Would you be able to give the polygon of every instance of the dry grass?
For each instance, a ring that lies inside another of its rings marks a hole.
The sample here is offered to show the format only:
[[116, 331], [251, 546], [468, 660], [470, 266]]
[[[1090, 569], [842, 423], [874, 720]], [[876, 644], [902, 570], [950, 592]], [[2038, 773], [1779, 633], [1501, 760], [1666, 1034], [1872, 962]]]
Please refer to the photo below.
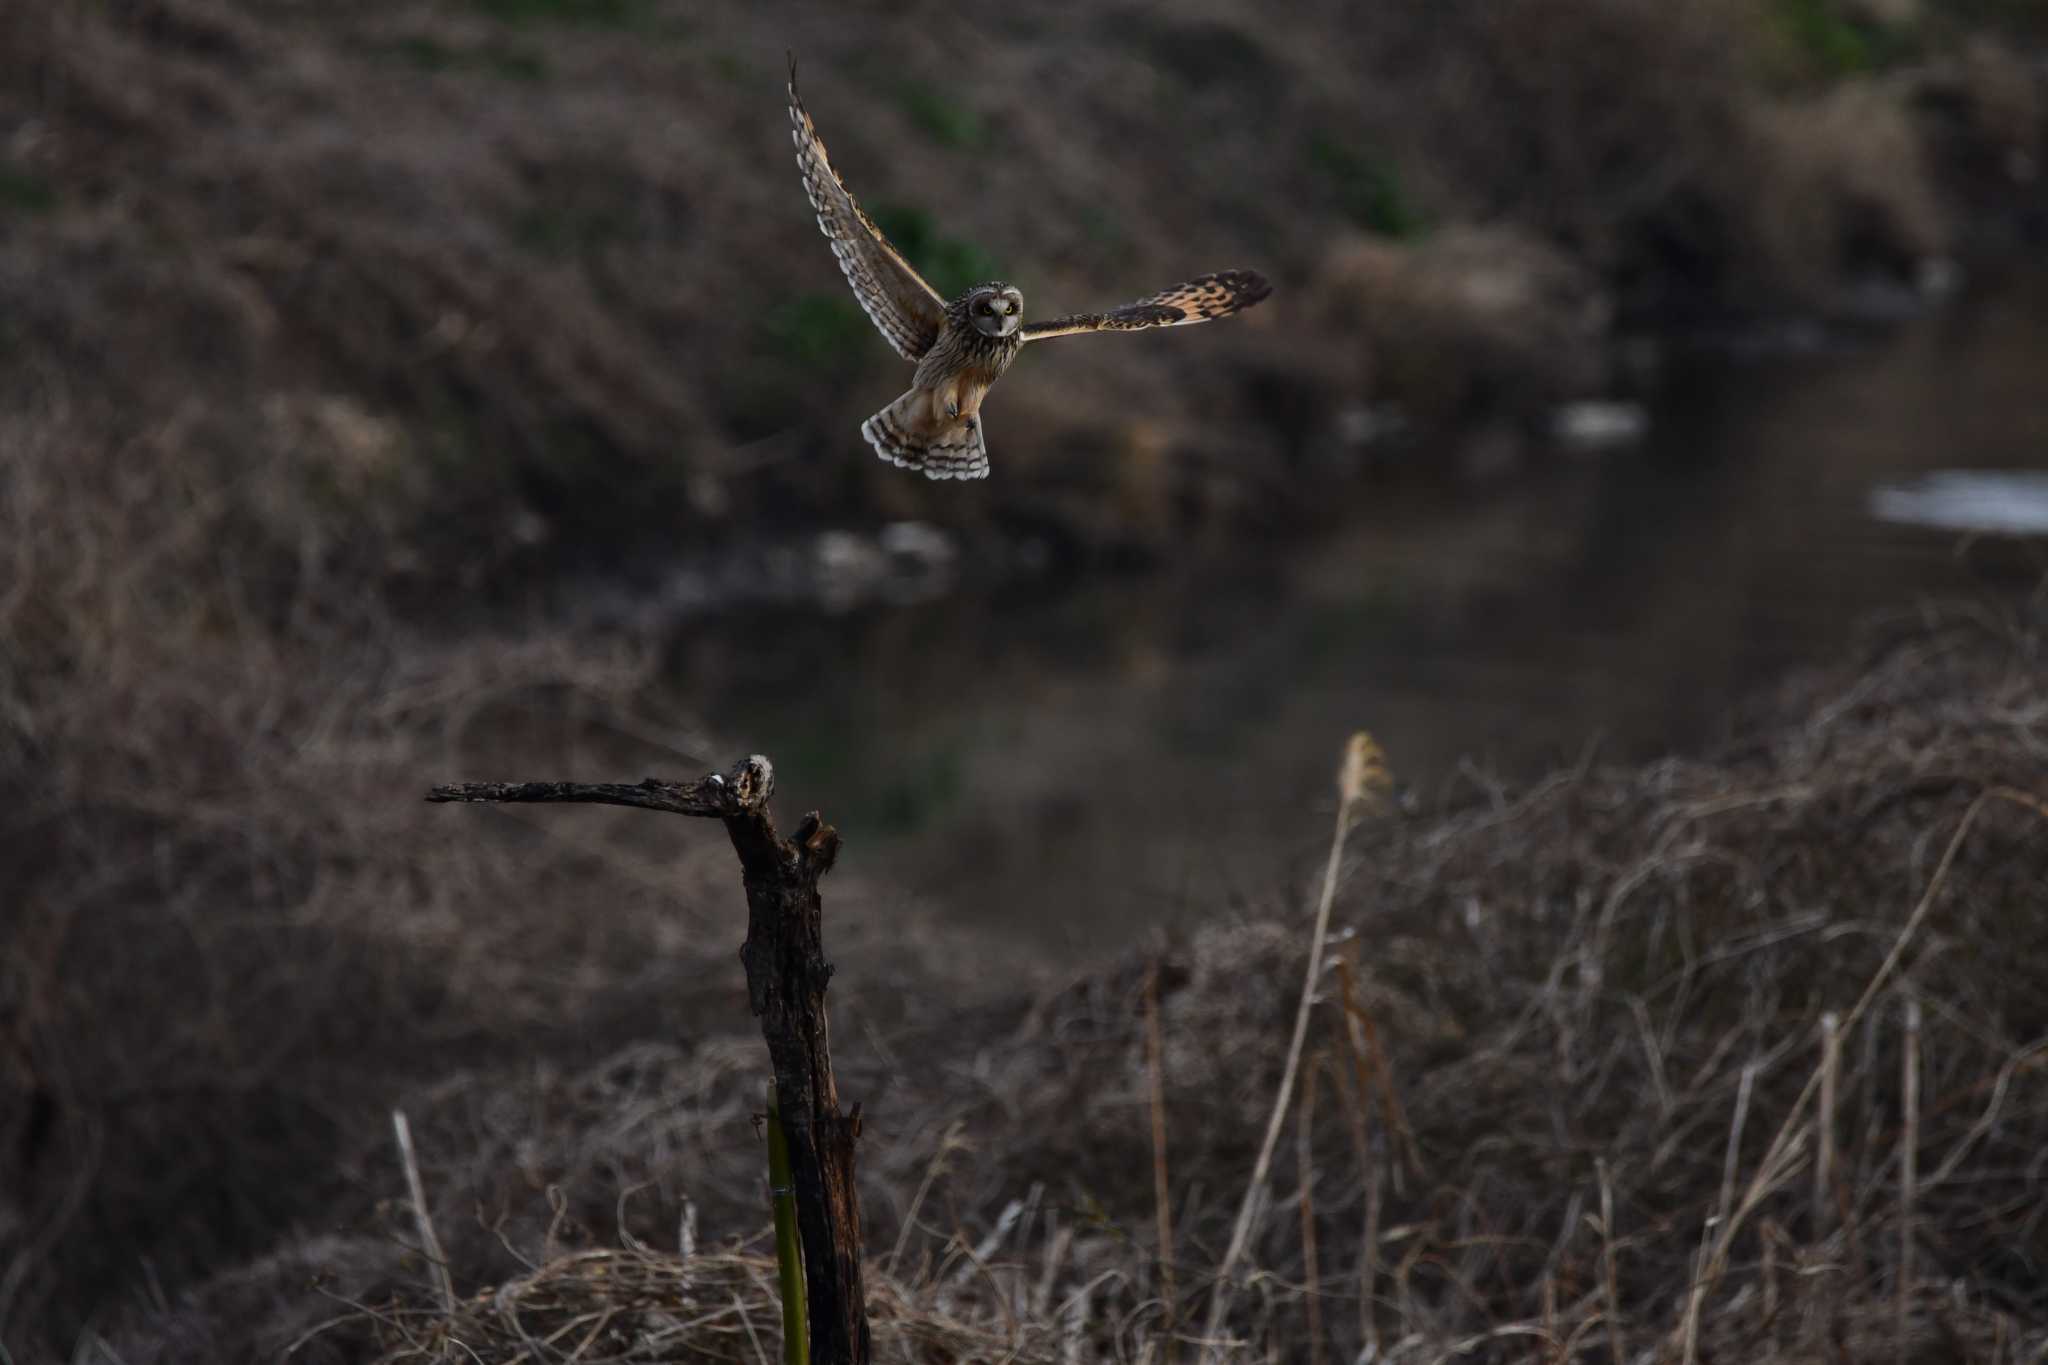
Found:
[[[262, 522], [276, 466], [234, 469], [200, 433], [171, 429], [120, 442], [77, 413], [13, 412], [0, 435], [0, 542], [9, 567], [0, 601], [0, 877], [10, 901], [0, 972], [0, 1320], [58, 1331], [140, 1264], [171, 1285], [261, 1248], [285, 1221], [320, 1209], [350, 1182], [335, 1159], [400, 1091], [502, 1047], [603, 1048], [725, 1003], [664, 999], [648, 963], [685, 952], [695, 887], [711, 902], [722, 865], [659, 857], [602, 821], [544, 831], [503, 821], [453, 845], [410, 799], [430, 775], [474, 769], [509, 738], [573, 770], [619, 762], [695, 769], [687, 725], [655, 726], [637, 709], [654, 657], [639, 641], [581, 636], [530, 621], [468, 632], [458, 645], [401, 624], [355, 582], [325, 569], [316, 542], [334, 524], [308, 522], [301, 555]], [[598, 924], [551, 912], [549, 887], [602, 895], [611, 913]]]
[[[1561, 774], [1524, 792], [1493, 791], [1443, 817], [1375, 820], [1358, 828], [1337, 915], [1357, 937], [1356, 991], [1326, 990], [1309, 1041], [1323, 1099], [1276, 1155], [1274, 1195], [1253, 1224], [1226, 1334], [1251, 1354], [1308, 1355], [1309, 1295], [1336, 1359], [1376, 1338], [1382, 1360], [1865, 1359], [1902, 1345], [1908, 1359], [2025, 1360], [2048, 1344], [2048, 1301], [2031, 1266], [2046, 1245], [2048, 1117], [2048, 938], [2040, 912], [2048, 865], [2048, 709], [2040, 622], [1954, 617], [1897, 632], [1869, 667], [1806, 686], [1744, 747], [1713, 761]], [[1143, 954], [1013, 1012], [903, 1024], [850, 1053], [843, 1085], [869, 1100], [863, 1176], [872, 1252], [901, 1238], [904, 1255], [870, 1260], [881, 1359], [1142, 1359], [1189, 1352], [1286, 1054], [1306, 940], [1295, 915], [1202, 930], [1158, 967], [1161, 1061], [1150, 1061], [1143, 1000], [1153, 958]], [[675, 1253], [683, 1218], [720, 1248], [763, 1227], [758, 1147], [746, 1133], [759, 1059], [740, 1038], [638, 1048], [576, 1075], [495, 1067], [415, 1101], [426, 1183], [461, 1286], [488, 1285], [448, 1317], [423, 1266], [371, 1241], [329, 1250], [364, 1308], [315, 1338], [346, 1360], [380, 1342], [393, 1359], [422, 1359], [455, 1340], [478, 1360], [751, 1358], [775, 1319], [770, 1261], [738, 1251]], [[1163, 1087], [1175, 1262], [1166, 1278], [1155, 1259], [1153, 1076]], [[211, 1339], [223, 1358], [275, 1348], [286, 1332], [240, 1322]], [[1338, 1059], [1375, 1050], [1400, 1107], [1381, 1104]], [[1831, 1122], [1834, 1174], [1815, 1206], [1816, 1112]], [[1904, 1018], [1919, 1011], [1917, 1097], [1905, 1092]], [[1303, 1281], [1303, 1210], [1311, 1214], [1320, 1278]], [[1839, 1071], [1824, 1070], [1823, 1017], [1837, 1015]], [[367, 1170], [394, 1196], [402, 1178], [388, 1152]], [[124, 1343], [125, 1359], [148, 1359], [162, 1324]], [[202, 1295], [179, 1330], [210, 1322]], [[1378, 1042], [1353, 1048], [1361, 1015]]]
[[1449, 228], [1417, 243], [1392, 242], [1362, 234], [1341, 238], [1321, 266], [1315, 293], [1319, 318], [1330, 330], [1350, 333], [1349, 353], [1370, 377], [1370, 391], [1432, 426], [1526, 413], [1568, 398], [1602, 392], [1607, 382], [1607, 346], [1615, 305], [1595, 274], [1556, 248], [1517, 229]]
[[1921, 148], [1921, 137], [1896, 89], [1867, 84], [1837, 89], [1817, 98], [1744, 110], [1738, 133], [1746, 152], [1725, 168], [1739, 177], [1721, 187], [1725, 199], [1748, 199], [1741, 252], [1771, 283], [1808, 290], [1842, 262], [1895, 273], [1945, 250], [1951, 235]]
[[[556, 1259], [463, 1304], [452, 1314], [427, 1314], [412, 1320], [384, 1314], [386, 1336], [401, 1343], [379, 1357], [380, 1365], [447, 1360], [453, 1350], [462, 1358], [497, 1360], [602, 1359], [623, 1362], [694, 1360], [752, 1362], [775, 1358], [778, 1316], [774, 1259], [736, 1252], [704, 1253], [685, 1258], [640, 1250], [592, 1250]], [[1063, 1333], [1045, 1304], [1010, 1331], [990, 1320], [987, 1303], [973, 1290], [960, 1302], [879, 1279], [870, 1286], [870, 1317], [877, 1359], [928, 1362], [1057, 1362], [1072, 1331]]]

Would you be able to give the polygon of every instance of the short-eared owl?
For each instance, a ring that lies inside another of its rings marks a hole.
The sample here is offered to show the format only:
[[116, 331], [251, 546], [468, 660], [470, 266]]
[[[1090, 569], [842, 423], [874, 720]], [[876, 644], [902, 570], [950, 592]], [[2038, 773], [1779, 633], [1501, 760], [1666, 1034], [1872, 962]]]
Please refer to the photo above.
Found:
[[798, 97], [792, 61], [788, 91], [793, 140], [805, 187], [822, 229], [861, 306], [896, 350], [916, 367], [911, 389], [863, 423], [862, 434], [885, 460], [936, 479], [985, 477], [990, 472], [979, 413], [984, 397], [1027, 342], [1087, 332], [1123, 331], [1201, 323], [1239, 312], [1267, 298], [1271, 285], [1257, 272], [1233, 270], [1202, 276], [1105, 313], [1068, 315], [1024, 324], [1020, 290], [1003, 282], [980, 283], [949, 303], [925, 281], [859, 206], [833, 169], [814, 125]]

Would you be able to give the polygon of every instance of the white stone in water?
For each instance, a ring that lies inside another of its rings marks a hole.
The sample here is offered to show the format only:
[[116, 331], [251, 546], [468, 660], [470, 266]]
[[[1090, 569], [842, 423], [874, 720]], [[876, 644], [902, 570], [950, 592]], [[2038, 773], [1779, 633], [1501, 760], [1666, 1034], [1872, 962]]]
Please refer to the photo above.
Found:
[[1642, 404], [1623, 400], [1584, 400], [1563, 405], [1553, 413], [1551, 427], [1553, 437], [1561, 443], [1586, 450], [1609, 448], [1634, 443], [1642, 439], [1649, 426], [1648, 412]]
[[1962, 269], [1954, 259], [1943, 256], [1929, 256], [1920, 260], [1915, 271], [1915, 283], [1921, 295], [1932, 298], [1944, 298], [1954, 294], [1962, 285]]
[[1912, 482], [1881, 485], [1870, 493], [1870, 514], [1879, 520], [1952, 531], [2021, 535], [2048, 535], [2048, 472], [1942, 470]]
[[949, 563], [956, 557], [957, 551], [952, 535], [927, 523], [916, 521], [900, 521], [887, 524], [880, 533], [879, 544], [884, 552], [930, 565]]
[[820, 533], [813, 544], [813, 587], [821, 606], [830, 611], [845, 611], [871, 595], [888, 571], [888, 559], [873, 540], [850, 531], [834, 530]]
[[1404, 433], [1408, 427], [1407, 419], [1398, 406], [1390, 404], [1373, 405], [1354, 403], [1339, 409], [1335, 418], [1336, 433], [1341, 442], [1350, 446], [1367, 446]]

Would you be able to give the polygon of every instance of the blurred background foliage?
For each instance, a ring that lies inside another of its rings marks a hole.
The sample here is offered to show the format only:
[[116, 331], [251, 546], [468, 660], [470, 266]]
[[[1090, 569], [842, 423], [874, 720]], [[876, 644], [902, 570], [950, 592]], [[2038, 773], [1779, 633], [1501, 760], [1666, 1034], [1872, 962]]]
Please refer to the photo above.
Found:
[[[561, 552], [633, 556], [683, 524], [714, 538], [756, 523], [767, 506], [816, 518], [902, 511], [907, 493], [859, 459], [858, 421], [889, 397], [893, 360], [827, 299], [840, 285], [792, 188], [778, 118], [782, 51], [796, 50], [836, 161], [882, 225], [945, 293], [1006, 274], [1045, 312], [1106, 306], [1207, 268], [1258, 265], [1290, 300], [1221, 340], [1094, 348], [1086, 381], [1008, 386], [1001, 412], [1013, 478], [923, 511], [954, 529], [996, 534], [1053, 519], [1083, 552], [1156, 554], [1173, 528], [1252, 528], [1274, 516], [1267, 469], [1301, 470], [1351, 401], [1431, 409], [1464, 347], [1447, 344], [1420, 394], [1410, 364], [1346, 319], [1393, 307], [1448, 231], [1483, 227], [1531, 270], [1569, 267], [1578, 296], [1546, 305], [1602, 315], [1575, 386], [1525, 385], [1518, 420], [1603, 387], [1596, 370], [1612, 337], [1685, 319], [1834, 310], [1874, 279], [1911, 283], [1925, 261], [1967, 250], [2039, 157], [2038, 88], [2016, 46], [2041, 31], [2038, 5], [1857, 0], [1591, 0], [1250, 12], [1112, 4], [1080, 24], [1019, 12], [985, 24], [912, 7], [831, 23], [643, 0], [470, 0], [313, 10], [289, 4], [26, 6], [12, 12], [6, 98], [15, 126], [0, 173], [14, 259], [36, 262], [37, 298], [12, 307], [81, 380], [128, 349], [151, 360], [120, 378], [122, 422], [202, 393], [257, 446], [266, 394], [344, 397], [405, 444], [436, 442], [444, 477], [412, 483], [413, 504], [361, 508], [330, 537], [388, 565], [424, 567], [442, 545], [505, 567]], [[1203, 387], [1200, 413], [1154, 405], [1164, 452], [1153, 514], [1119, 533], [1087, 516], [1060, 450], [1120, 419], [1120, 394]], [[1361, 241], [1394, 249], [1369, 306], [1344, 298]], [[211, 309], [214, 341], [201, 349], [156, 322]], [[100, 301], [112, 286], [149, 305], [123, 338]], [[1431, 327], [1454, 339], [1479, 325], [1431, 302]], [[474, 427], [461, 468], [434, 430]], [[1235, 453], [1220, 466], [1196, 451], [1212, 436]], [[1265, 375], [1290, 374], [1284, 411]], [[774, 434], [773, 460], [745, 448]]]

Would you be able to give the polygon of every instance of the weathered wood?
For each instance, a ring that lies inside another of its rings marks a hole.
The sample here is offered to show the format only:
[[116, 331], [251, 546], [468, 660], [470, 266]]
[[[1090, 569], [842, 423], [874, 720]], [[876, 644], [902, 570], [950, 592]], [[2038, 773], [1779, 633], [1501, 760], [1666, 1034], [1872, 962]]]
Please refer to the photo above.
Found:
[[823, 952], [820, 878], [833, 867], [840, 836], [814, 812], [805, 815], [791, 841], [780, 838], [766, 803], [773, 788], [773, 766], [758, 754], [736, 765], [730, 774], [687, 783], [593, 784], [559, 783], [474, 783], [435, 787], [427, 800], [442, 802], [581, 802], [620, 805], [723, 820], [739, 860], [749, 909], [748, 935], [740, 951], [753, 1012], [759, 1018], [773, 1067], [795, 1182], [810, 1322], [810, 1358], [814, 1365], [866, 1365], [870, 1358], [855, 1167], [861, 1108], [842, 1114], [831, 1063], [825, 994], [833, 969]]
[[566, 803], [579, 802], [621, 805], [698, 816], [715, 817], [723, 815], [721, 785], [705, 790], [703, 783], [675, 784], [649, 779], [639, 784], [581, 784], [561, 782], [456, 784], [432, 789], [427, 799], [431, 802], [543, 802]]

